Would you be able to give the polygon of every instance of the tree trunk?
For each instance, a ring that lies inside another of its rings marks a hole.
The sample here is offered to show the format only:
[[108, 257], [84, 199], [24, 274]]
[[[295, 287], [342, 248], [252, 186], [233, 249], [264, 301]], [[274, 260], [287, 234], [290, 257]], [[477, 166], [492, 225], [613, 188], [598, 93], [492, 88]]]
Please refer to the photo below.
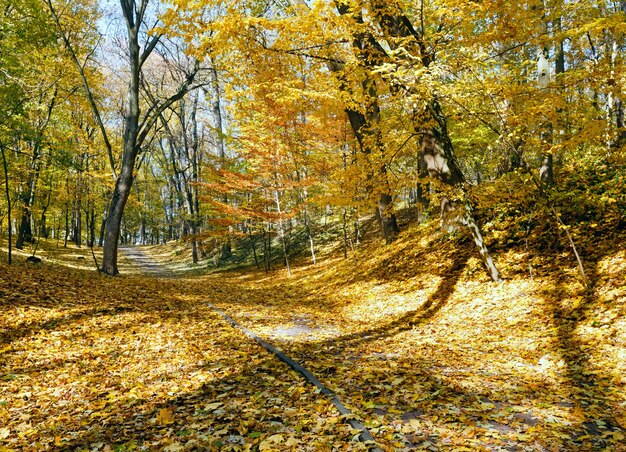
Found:
[[89, 218], [90, 218], [89, 223], [89, 248], [93, 248], [95, 244], [95, 206], [93, 202], [92, 202], [90, 207]]
[[27, 185], [27, 190], [22, 197], [22, 212], [16, 245], [16, 249], [23, 249], [25, 243], [33, 243], [34, 239], [32, 229], [32, 209], [34, 202], [36, 187], [38, 179], [38, 171], [39, 145], [34, 145], [31, 167], [31, 173]]
[[311, 257], [313, 265], [316, 265], [316, 257], [314, 243], [312, 231], [310, 225], [307, 220], [307, 223], [306, 228], [309, 241], [310, 250], [311, 254]]
[[9, 187], [8, 164], [6, 158], [4, 146], [0, 142], [0, 151], [2, 158], [4, 172], [5, 192], [7, 204], [8, 212], [8, 256], [7, 261], [10, 266], [12, 263], [12, 221], [11, 212], [12, 208]]
[[278, 217], [279, 215], [278, 222], [279, 234], [281, 242], [283, 253], [284, 260], [287, 270], [288, 276], [291, 276], [291, 272], [286, 242], [285, 237], [284, 223], [283, 222], [281, 209], [278, 190], [275, 190], [275, 200], [277, 209]]
[[[464, 178], [454, 154], [452, 143], [447, 128], [447, 122], [437, 98], [434, 94], [426, 109], [434, 126], [422, 121], [416, 121], [414, 127], [416, 133], [422, 135], [422, 157], [430, 177], [437, 179], [450, 188], [455, 187], [460, 189], [463, 199], [459, 200], [444, 198], [443, 206], [458, 210], [452, 214], [469, 228], [488, 273], [495, 282], [501, 278], [488, 253], [466, 197], [464, 187]], [[392, 49], [396, 49], [399, 42], [406, 43], [407, 47], [404, 51], [414, 52], [415, 61], [420, 61], [423, 67], [428, 68], [435, 58], [427, 48], [422, 34], [424, 30], [418, 31], [396, 3], [379, 0], [372, 2], [373, 14]], [[387, 51], [379, 45], [376, 37], [367, 34], [361, 37], [368, 50], [369, 61], [363, 61], [367, 65], [387, 63]], [[346, 13], [351, 11], [348, 6], [340, 6]], [[408, 93], [413, 92], [409, 86], [404, 86]], [[450, 195], [454, 191], [447, 190]], [[462, 213], [457, 211], [463, 209]]]
[[103, 247], [105, 234], [106, 230], [106, 226], [108, 215], [108, 205], [105, 205], [105, 209], [103, 214], [103, 218], [101, 224], [99, 236], [98, 245], [99, 247]]
[[388, 194], [381, 194], [378, 203], [376, 211], [376, 215], [381, 229], [382, 235], [388, 245], [394, 240], [398, 233], [399, 229], [396, 218], [391, 210], [392, 200], [392, 196]]
[[[20, 250], [24, 248], [24, 242], [33, 243], [32, 225], [31, 218], [31, 209], [28, 205], [22, 206], [22, 213], [21, 218], [20, 225], [18, 229], [18, 235], [16, 243], [16, 248]], [[27, 203], [30, 204], [30, 200], [27, 201]]]
[[553, 162], [553, 156], [551, 152], [544, 154], [542, 165], [540, 169], [540, 179], [544, 186], [549, 187], [554, 185]]
[[[139, 31], [143, 17], [137, 17], [134, 1], [121, 0], [121, 4], [126, 21], [128, 34], [128, 44], [130, 72], [123, 137], [124, 149], [121, 166], [112, 197], [107, 218], [103, 251], [102, 273], [112, 276], [118, 275], [117, 259], [118, 245], [120, 238], [121, 223], [125, 206], [129, 196], [134, 178], [133, 174], [136, 158], [139, 151], [139, 145], [138, 141], [140, 112], [139, 97], [141, 64], [139, 43], [138, 39]], [[142, 8], [148, 0], [142, 0]]]
[[[624, 100], [623, 102], [624, 94], [620, 96], [616, 96], [615, 103], [615, 110], [617, 134], [615, 146], [618, 150], [625, 146], [626, 146], [626, 133]], [[623, 58], [625, 48], [626, 34], [622, 33], [619, 38], [620, 41], [618, 46], [621, 58]], [[626, 14], [626, 1], [622, 0], [619, 7], [620, 11], [624, 14]]]
[[620, 98], [616, 98], [616, 119], [617, 133], [616, 148], [619, 149], [626, 145], [626, 129], [624, 117], [624, 103]]
[[[127, 46], [129, 83], [127, 94], [127, 102], [124, 114], [123, 151], [120, 173], [117, 177], [107, 217], [103, 250], [102, 272], [108, 275], [118, 275], [117, 254], [123, 212], [132, 187], [136, 159], [141, 147], [163, 112], [173, 104], [183, 98], [192, 87], [194, 79], [199, 69], [199, 63], [196, 61], [186, 78], [179, 86], [177, 92], [166, 99], [153, 99], [148, 93], [146, 97], [152, 102], [142, 117], [140, 107], [140, 81], [143, 65], [154, 50], [162, 36], [158, 33], [149, 35], [141, 51], [138, 37], [142, 35], [149, 0], [120, 0], [120, 5], [125, 22], [128, 36]], [[102, 134], [108, 148], [110, 149], [108, 137], [97, 105], [94, 100], [87, 80], [84, 76], [84, 69], [76, 56], [68, 37], [64, 32], [52, 3], [47, 3], [65, 43], [80, 73], [89, 98], [91, 107], [99, 123]], [[115, 166], [112, 160], [111, 167]]]
[[[399, 231], [393, 208], [393, 198], [389, 184], [385, 159], [385, 149], [380, 128], [380, 117], [379, 94], [376, 80], [368, 72], [377, 61], [378, 45], [373, 37], [367, 33], [359, 33], [354, 36], [352, 43], [353, 52], [365, 70], [365, 76], [361, 84], [364, 109], [345, 108], [353, 133], [358, 142], [361, 152], [367, 155], [371, 155], [376, 159], [381, 158], [377, 168], [371, 168], [368, 175], [367, 190], [370, 195], [382, 188], [383, 190], [378, 199], [372, 200], [375, 207], [375, 215], [378, 220], [381, 233], [387, 244], [391, 243], [396, 237]], [[338, 2], [336, 6], [339, 15], [349, 15], [359, 24], [365, 23], [360, 9], [354, 9], [347, 3]], [[343, 63], [331, 62], [327, 65], [332, 72], [339, 73], [345, 68]], [[340, 79], [342, 89], [347, 93], [356, 97], [355, 89]]]
[[271, 270], [272, 250], [271, 224], [269, 221], [266, 233], [266, 238], [264, 241], [264, 247], [265, 269], [267, 273]]
[[52, 181], [50, 181], [50, 185], [47, 198], [42, 210], [40, 226], [40, 236], [44, 238], [49, 238], [50, 232], [47, 226], [47, 211], [49, 207], [51, 201], [52, 187]]
[[80, 248], [82, 244], [82, 214], [80, 206], [81, 202], [79, 197], [76, 203], [74, 216], [73, 237], [75, 245]]
[[[501, 281], [501, 275], [495, 266], [486, 246], [478, 225], [475, 219], [470, 205], [465, 195], [463, 174], [456, 160], [451, 140], [448, 133], [446, 120], [436, 99], [434, 99], [430, 109], [437, 126], [423, 131], [422, 152], [425, 165], [430, 177], [437, 179], [450, 187], [459, 187], [462, 192], [462, 199], [450, 199], [445, 194], [442, 203], [442, 218], [445, 224], [446, 219], [452, 218], [451, 223], [458, 222], [467, 226], [477, 247], [484, 266], [488, 274], [493, 281]], [[416, 131], [420, 125], [416, 124]]]
[[[223, 120], [221, 110], [221, 95], [218, 75], [214, 60], [212, 61], [211, 68], [211, 85], [212, 91], [211, 95], [212, 103], [212, 111], [217, 137], [216, 141], [219, 160], [219, 169], [225, 169], [226, 165], [226, 149], [224, 137]], [[229, 226], [229, 236], [226, 241], [222, 246], [220, 259], [223, 260], [228, 259], [232, 254], [232, 246], [230, 236], [233, 228]], [[228, 198], [226, 194], [224, 194], [221, 201], [226, 205], [228, 202]]]
[[191, 237], [192, 255], [192, 263], [197, 265], [198, 261], [198, 250], [196, 237], [197, 231], [195, 217], [193, 195], [191, 187], [187, 187], [186, 202], [189, 219], [186, 220], [189, 233]]
[[111, 201], [106, 221], [105, 232], [105, 237], [103, 251], [102, 272], [113, 277], [119, 273], [117, 266], [118, 248], [118, 244], [120, 239], [121, 223], [125, 206], [129, 196], [133, 180], [132, 172], [134, 167], [134, 159], [124, 162], [117, 180]]
[[[247, 226], [249, 238], [250, 238], [252, 248], [253, 252], [254, 262], [255, 260], [255, 266], [257, 269], [259, 268], [258, 255], [257, 255], [255, 239], [252, 232], [252, 227], [248, 224]], [[246, 227], [246, 225], [244, 222], [244, 227]]]
[[69, 204], [70, 203], [66, 202], [65, 207], [65, 223], [64, 244], [64, 248], [67, 248], [68, 239], [70, 231], [69, 216]]

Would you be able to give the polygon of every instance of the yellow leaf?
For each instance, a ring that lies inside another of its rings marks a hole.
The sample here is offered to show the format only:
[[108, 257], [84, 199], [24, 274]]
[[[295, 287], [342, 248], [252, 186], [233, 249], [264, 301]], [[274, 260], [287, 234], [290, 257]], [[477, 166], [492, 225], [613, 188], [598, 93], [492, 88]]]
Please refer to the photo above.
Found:
[[170, 424], [174, 422], [173, 415], [173, 409], [170, 407], [166, 408], [162, 408], [159, 412], [156, 418], [159, 425], [165, 425]]
[[259, 450], [261, 451], [265, 451], [274, 450], [274, 445], [283, 443], [284, 442], [284, 438], [283, 436], [279, 434], [275, 434], [262, 441], [259, 445]]
[[297, 439], [293, 437], [289, 437], [285, 443], [285, 446], [290, 447], [296, 446], [299, 443]]

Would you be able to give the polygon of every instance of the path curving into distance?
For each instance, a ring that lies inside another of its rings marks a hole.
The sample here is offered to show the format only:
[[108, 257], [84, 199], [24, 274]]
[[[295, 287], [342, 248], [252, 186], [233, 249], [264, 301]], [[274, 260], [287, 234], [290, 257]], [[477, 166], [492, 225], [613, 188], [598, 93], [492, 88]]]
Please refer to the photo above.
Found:
[[173, 276], [173, 273], [160, 263], [156, 261], [143, 250], [139, 247], [120, 247], [119, 251], [123, 257], [139, 270], [142, 275], [157, 277], [169, 277]]

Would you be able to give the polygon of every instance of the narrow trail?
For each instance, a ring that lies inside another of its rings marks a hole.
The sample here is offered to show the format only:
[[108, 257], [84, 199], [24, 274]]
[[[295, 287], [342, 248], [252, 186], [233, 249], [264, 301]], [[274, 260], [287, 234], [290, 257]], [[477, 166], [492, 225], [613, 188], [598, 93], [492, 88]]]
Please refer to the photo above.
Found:
[[140, 273], [147, 276], [160, 277], [172, 277], [173, 273], [160, 263], [156, 261], [143, 250], [139, 247], [120, 247], [119, 250], [122, 256], [134, 266], [138, 269]]

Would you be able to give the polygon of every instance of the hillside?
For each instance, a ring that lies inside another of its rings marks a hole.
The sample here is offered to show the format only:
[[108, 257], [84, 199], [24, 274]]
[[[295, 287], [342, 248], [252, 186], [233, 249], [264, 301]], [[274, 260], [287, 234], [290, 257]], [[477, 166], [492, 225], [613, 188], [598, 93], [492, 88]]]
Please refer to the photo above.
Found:
[[591, 285], [583, 288], [571, 250], [541, 251], [521, 244], [492, 243], [497, 261], [507, 279], [498, 284], [488, 281], [470, 239], [462, 232], [451, 236], [438, 228], [438, 221], [419, 223], [407, 216], [399, 239], [383, 248], [373, 233], [344, 260], [340, 243], [328, 243], [327, 252], [315, 266], [303, 259], [295, 264], [290, 278], [282, 267], [268, 273], [252, 268], [177, 273], [185, 254], [170, 245], [139, 248], [145, 259], [163, 268], [168, 278], [137, 274], [110, 279], [87, 269], [70, 269], [67, 264], [89, 265], [87, 249], [59, 249], [43, 243], [44, 263], [39, 266], [2, 264], [0, 287], [2, 335], [0, 429], [1, 450], [132, 450], [136, 449], [193, 450], [358, 450], [364, 448], [326, 398], [210, 309], [210, 302], [305, 366], [339, 397], [368, 428], [383, 450], [623, 450], [626, 421], [626, 309], [624, 303], [626, 262], [625, 233], [610, 219], [593, 227], [597, 232], [577, 244]]

